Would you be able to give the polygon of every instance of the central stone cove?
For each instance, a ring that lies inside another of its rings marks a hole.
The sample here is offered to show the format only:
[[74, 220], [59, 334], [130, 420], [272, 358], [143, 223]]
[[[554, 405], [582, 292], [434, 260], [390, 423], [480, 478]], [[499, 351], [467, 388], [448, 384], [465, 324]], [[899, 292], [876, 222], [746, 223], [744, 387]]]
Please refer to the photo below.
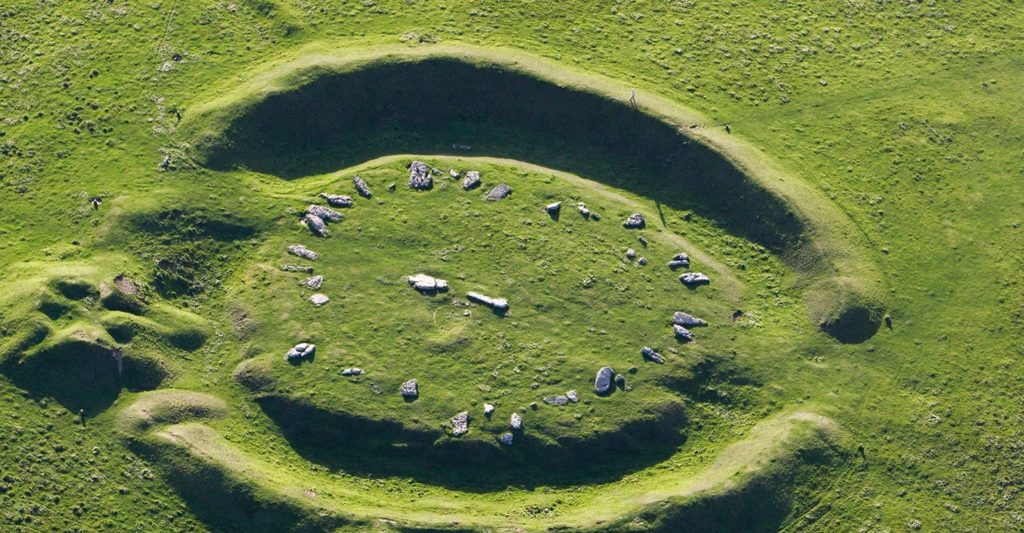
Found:
[[[711, 221], [625, 191], [530, 165], [489, 159], [397, 156], [352, 169], [284, 184], [292, 211], [269, 237], [230, 300], [244, 302], [255, 326], [247, 333], [250, 349], [259, 355], [242, 363], [235, 373], [301, 456], [351, 474], [397, 475], [448, 486], [498, 486], [527, 483], [559, 485], [618, 476], [666, 459], [683, 444], [694, 427], [728, 424], [722, 414], [763, 403], [754, 379], [740, 374], [744, 352], [759, 349], [749, 321], [734, 317], [742, 287], [731, 272], [699, 248], [728, 240], [730, 261], [755, 263], [767, 270], [784, 268], [761, 246], [728, 235]], [[328, 233], [309, 221], [312, 212], [325, 216]], [[692, 242], [663, 226], [663, 218], [693, 238]], [[711, 283], [688, 283], [696, 272], [706, 275]], [[310, 296], [326, 296], [327, 303], [311, 304]], [[356, 183], [370, 194], [360, 197]]]

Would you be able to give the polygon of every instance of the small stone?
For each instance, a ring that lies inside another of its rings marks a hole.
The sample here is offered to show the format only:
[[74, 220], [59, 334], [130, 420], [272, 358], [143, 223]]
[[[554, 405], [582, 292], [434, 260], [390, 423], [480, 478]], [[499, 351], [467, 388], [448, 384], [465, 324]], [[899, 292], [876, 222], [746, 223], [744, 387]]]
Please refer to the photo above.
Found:
[[306, 209], [306, 213], [320, 218], [326, 222], [337, 222], [345, 218], [342, 214], [326, 207], [314, 204], [310, 204]]
[[677, 253], [668, 264], [669, 268], [676, 270], [680, 268], [689, 268], [690, 264], [690, 260], [688, 254], [684, 253]]
[[537, 402], [531, 402], [529, 405], [530, 409], [535, 410], [536, 410], [540, 407], [539, 406]]
[[517, 413], [512, 413], [510, 419], [510, 428], [513, 430], [518, 431], [522, 430], [523, 426], [523, 421], [521, 416]]
[[387, 185], [387, 190], [390, 192], [395, 192], [397, 189], [397, 184], [392, 182]]
[[408, 282], [412, 287], [421, 292], [443, 292], [447, 291], [449, 287], [447, 281], [424, 274], [417, 274], [408, 277]]
[[640, 257], [638, 261], [638, 264], [641, 266], [646, 266], [648, 263], [648, 259], [645, 257]]
[[352, 368], [347, 368], [341, 371], [342, 376], [356, 376], [361, 375], [365, 372], [361, 368], [355, 367], [350, 367]]
[[682, 283], [688, 286], [695, 286], [710, 283], [710, 279], [702, 273], [696, 272], [690, 272], [682, 275], [679, 278]]
[[569, 401], [568, 397], [563, 395], [554, 396], [544, 397], [543, 400], [546, 404], [558, 406], [565, 405], [570, 402]]
[[638, 240], [645, 248], [648, 244], [648, 240], [642, 235], [638, 237]]
[[304, 286], [308, 288], [313, 290], [317, 290], [321, 288], [324, 279], [322, 275], [318, 275], [307, 278], [303, 283]]
[[688, 342], [694, 340], [694, 335], [684, 327], [678, 324], [673, 324], [673, 332], [677, 340], [684, 341]]
[[626, 383], [626, 379], [624, 375], [620, 373], [621, 374], [616, 374], [614, 380], [616, 385], [620, 388], [625, 388]]
[[328, 204], [334, 207], [339, 207], [348, 208], [353, 206], [353, 200], [351, 196], [345, 195], [340, 195], [324, 193], [320, 193], [319, 196], [326, 200]]
[[673, 313], [672, 323], [678, 325], [686, 327], [697, 327], [706, 326], [707, 322], [682, 311]]
[[565, 393], [565, 397], [568, 398], [569, 401], [573, 403], [577, 403], [579, 400], [579, 395], [577, 391], [575, 390], [570, 390]]
[[489, 417], [493, 414], [495, 410], [495, 406], [493, 404], [485, 403], [483, 407], [483, 411], [485, 416]]
[[329, 302], [329, 297], [323, 294], [317, 293], [318, 294], [313, 294], [310, 298], [311, 303], [316, 307], [322, 306]]
[[279, 266], [281, 270], [287, 272], [294, 272], [313, 273], [313, 267], [309, 266], [301, 265], [283, 264]]
[[643, 229], [645, 226], [645, 218], [642, 214], [634, 213], [628, 217], [624, 223], [624, 227], [628, 229]]
[[477, 171], [468, 171], [463, 179], [462, 186], [464, 190], [470, 190], [480, 186], [481, 182], [480, 173]]
[[293, 245], [289, 245], [287, 249], [290, 254], [309, 260], [314, 261], [318, 259], [318, 254], [304, 246], [299, 244], [295, 244]]
[[400, 389], [402, 397], [409, 399], [414, 399], [418, 397], [418, 385], [416, 379], [410, 379], [402, 384]]
[[495, 201], [500, 200], [508, 196], [512, 193], [512, 188], [508, 185], [503, 183], [496, 186], [486, 195], [485, 199], [489, 201]]
[[654, 348], [644, 346], [641, 350], [641, 354], [645, 359], [650, 360], [656, 363], [660, 364], [664, 364], [665, 362], [664, 358], [653, 349]]
[[511, 432], [506, 432], [499, 436], [499, 442], [503, 445], [508, 446], [512, 445], [514, 436]]
[[416, 190], [428, 190], [432, 188], [432, 179], [429, 166], [420, 161], [411, 161], [409, 168], [409, 187]]
[[630, 248], [626, 250], [626, 257], [631, 260], [635, 259], [636, 257], [636, 252], [634, 249]]
[[325, 237], [329, 236], [329, 232], [324, 221], [318, 216], [307, 213], [302, 217], [302, 220], [310, 231], [313, 234], [320, 237]]
[[353, 183], [358, 194], [366, 198], [371, 198], [372, 194], [366, 182], [362, 178], [358, 176], [353, 176]]
[[508, 300], [501, 298], [494, 298], [475, 292], [468, 292], [467, 297], [468, 299], [488, 306], [496, 311], [503, 313], [508, 311], [509, 307]]
[[591, 214], [590, 210], [586, 206], [583, 202], [578, 202], [577, 208], [580, 214], [585, 218], [590, 218]]
[[466, 410], [455, 415], [451, 420], [452, 434], [455, 436], [460, 436], [465, 434], [468, 432], [469, 414]]
[[311, 357], [315, 352], [316, 347], [315, 344], [307, 343], [298, 343], [286, 353], [285, 358], [286, 361], [293, 362], [306, 358]]
[[545, 206], [545, 211], [550, 215], [554, 216], [560, 213], [562, 202], [558, 201]]
[[613, 369], [609, 367], [602, 367], [597, 373], [595, 380], [595, 392], [599, 394], [605, 394], [611, 391], [612, 387], [612, 380], [614, 373]]

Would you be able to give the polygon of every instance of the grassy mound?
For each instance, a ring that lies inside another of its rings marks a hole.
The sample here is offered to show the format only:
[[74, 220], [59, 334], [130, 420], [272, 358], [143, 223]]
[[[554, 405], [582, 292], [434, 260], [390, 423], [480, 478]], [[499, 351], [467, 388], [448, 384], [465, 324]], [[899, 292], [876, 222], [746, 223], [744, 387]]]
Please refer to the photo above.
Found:
[[[380, 52], [365, 55], [304, 57], [257, 77], [254, 81], [202, 106], [182, 127], [203, 163], [218, 170], [242, 167], [287, 178], [319, 174], [395, 152], [453, 154], [465, 151], [538, 163], [548, 167], [572, 171], [658, 201], [664, 205], [714, 219], [732, 233], [746, 237], [780, 254], [804, 276], [808, 293], [818, 290], [811, 280], [839, 276], [858, 279], [855, 286], [863, 299], [878, 300], [882, 284], [876, 271], [857, 251], [860, 238], [842, 214], [791, 175], [783, 179], [763, 155], [748, 147], [698, 127], [700, 116], [657, 98], [645, 98], [643, 107], [625, 101], [629, 91], [606, 80], [566, 71], [528, 56], [464, 48], [447, 50]], [[828, 312], [847, 315], [841, 299]]]

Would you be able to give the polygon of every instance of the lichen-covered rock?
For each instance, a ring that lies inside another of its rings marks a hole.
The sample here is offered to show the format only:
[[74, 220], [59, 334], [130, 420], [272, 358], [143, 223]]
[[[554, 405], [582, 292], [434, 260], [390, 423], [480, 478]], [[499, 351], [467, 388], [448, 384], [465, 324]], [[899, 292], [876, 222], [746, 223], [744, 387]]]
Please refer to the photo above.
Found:
[[352, 207], [354, 203], [352, 197], [347, 195], [341, 195], [324, 193], [320, 193], [319, 196], [326, 200], [329, 205], [333, 207], [338, 207], [347, 208]]
[[677, 340], [684, 341], [691, 341], [695, 338], [691, 332], [684, 327], [678, 324], [673, 324], [673, 332]]
[[649, 360], [659, 364], [664, 364], [665, 362], [664, 358], [652, 348], [644, 346], [641, 350], [641, 355], [647, 360]]
[[372, 194], [366, 182], [362, 178], [358, 176], [353, 176], [353, 183], [356, 190], [359, 195], [365, 198], [371, 198]]
[[579, 400], [579, 395], [577, 391], [575, 390], [570, 390], [565, 393], [565, 395], [571, 403], [577, 403]]
[[508, 311], [509, 307], [508, 301], [503, 298], [494, 298], [475, 292], [467, 292], [467, 299], [486, 305], [491, 308], [502, 313]]
[[414, 399], [418, 397], [418, 384], [416, 379], [411, 379], [402, 383], [400, 390], [402, 396], [407, 399]]
[[496, 186], [488, 192], [486, 196], [486, 200], [491, 201], [495, 201], [500, 200], [508, 196], [512, 193], [512, 188], [508, 185], [503, 183]]
[[628, 229], [643, 229], [645, 226], [645, 218], [642, 214], [634, 213], [628, 217], [624, 223], [624, 227]]
[[679, 311], [674, 313], [672, 319], [672, 323], [678, 325], [689, 328], [690, 327], [697, 327], [706, 326], [708, 322], [684, 312]]
[[313, 267], [309, 266], [301, 265], [283, 264], [279, 266], [281, 270], [287, 272], [292, 272], [313, 273]]
[[561, 209], [562, 202], [560, 201], [545, 205], [545, 211], [550, 215], [554, 216], [559, 214]]
[[326, 226], [325, 222], [318, 216], [307, 213], [302, 218], [302, 220], [310, 231], [313, 234], [320, 237], [326, 237], [329, 235], [329, 231]]
[[458, 436], [464, 435], [468, 432], [469, 414], [466, 410], [455, 415], [450, 421], [453, 435]]
[[506, 432], [499, 436], [499, 442], [503, 445], [508, 446], [512, 445], [514, 438], [513, 434], [510, 432]]
[[300, 343], [289, 349], [285, 356], [285, 360], [289, 362], [295, 362], [312, 356], [315, 352], [316, 348], [315, 344], [307, 343]]
[[432, 186], [432, 179], [429, 166], [420, 161], [411, 161], [409, 168], [409, 187], [416, 190], [429, 190]]
[[346, 376], [356, 376], [361, 375], [364, 373], [363, 369], [356, 367], [351, 367], [345, 369], [341, 371], [341, 375]]
[[489, 417], [493, 414], [495, 410], [495, 406], [494, 405], [489, 403], [485, 403], [483, 407], [483, 411], [485, 416]]
[[470, 190], [480, 186], [482, 182], [479, 171], [468, 171], [465, 176], [462, 182], [462, 186], [464, 190]]
[[512, 413], [510, 419], [510, 429], [517, 431], [522, 430], [523, 426], [523, 421], [521, 416], [517, 413]]
[[566, 405], [569, 401], [568, 397], [563, 395], [544, 397], [543, 400], [546, 404], [551, 405], [557, 406]]
[[408, 282], [412, 287], [421, 292], [431, 292], [435, 291], [440, 292], [444, 292], [448, 290], [449, 286], [447, 281], [424, 274], [409, 275]]
[[602, 367], [597, 373], [596, 375], [594, 388], [596, 393], [601, 394], [606, 394], [612, 390], [612, 381], [614, 374], [613, 368], [607, 367]]
[[329, 297], [323, 294], [318, 293], [314, 294], [310, 297], [310, 302], [316, 307], [320, 307], [324, 305], [329, 302]]
[[318, 275], [307, 278], [303, 283], [305, 287], [313, 290], [317, 290], [321, 288], [324, 279], [322, 275]]
[[295, 244], [288, 246], [287, 250], [290, 254], [309, 260], [314, 261], [318, 259], [318, 254], [315, 252], [300, 244]]
[[690, 264], [690, 260], [688, 254], [684, 253], [677, 253], [667, 265], [673, 270], [681, 268], [689, 268]]
[[310, 204], [306, 210], [306, 214], [314, 215], [327, 222], [337, 222], [345, 218], [342, 214], [326, 207], [314, 204]]
[[698, 272], [690, 272], [682, 275], [679, 278], [682, 283], [688, 286], [695, 286], [710, 283], [710, 278], [702, 273]]

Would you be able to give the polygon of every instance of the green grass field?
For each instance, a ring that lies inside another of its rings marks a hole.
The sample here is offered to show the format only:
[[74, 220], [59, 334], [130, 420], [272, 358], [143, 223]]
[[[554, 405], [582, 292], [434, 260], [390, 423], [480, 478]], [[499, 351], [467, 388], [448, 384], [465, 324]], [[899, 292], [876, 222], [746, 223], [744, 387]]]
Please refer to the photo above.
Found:
[[[264, 0], [122, 2], [9, 0], [0, 14], [0, 530], [274, 531], [305, 530], [1015, 531], [1023, 529], [1024, 323], [1024, 94], [1024, 8], [1011, 2], [481, 2]], [[355, 197], [327, 238], [313, 236], [298, 218], [322, 191]], [[688, 289], [665, 264], [680, 251], [713, 281]], [[689, 343], [674, 340], [670, 320], [676, 310], [708, 320]], [[430, 191], [411, 191], [407, 165], [417, 159], [439, 170]], [[448, 292], [420, 295], [403, 278], [421, 272], [448, 280]], [[604, 365], [625, 376], [625, 387], [595, 395], [594, 374]], [[509, 299], [507, 314], [467, 302], [467, 290]], [[283, 356], [297, 342], [316, 342], [315, 357], [292, 365]], [[514, 411], [525, 421], [510, 447], [498, 443]], [[398, 387], [410, 377], [419, 381], [420, 398], [404, 402]], [[287, 254], [290, 244], [304, 244], [321, 255], [313, 262]], [[576, 390], [581, 401], [554, 407], [542, 399]], [[469, 412], [469, 433], [453, 436], [451, 418]], [[625, 229], [622, 223], [632, 212], [646, 215], [646, 229]], [[479, 170], [483, 186], [463, 191], [461, 175]], [[494, 203], [483, 198], [499, 182], [514, 193]], [[374, 197], [357, 196], [352, 176], [365, 177]], [[643, 360], [641, 346], [656, 347], [666, 364]], [[301, 286], [313, 274], [325, 276], [320, 290]], [[562, 200], [561, 216], [549, 217], [542, 206]], [[308, 302], [316, 291], [331, 298], [322, 308]], [[287, 272], [285, 264], [309, 266], [313, 272]], [[599, 216], [582, 217], [578, 201]]]

